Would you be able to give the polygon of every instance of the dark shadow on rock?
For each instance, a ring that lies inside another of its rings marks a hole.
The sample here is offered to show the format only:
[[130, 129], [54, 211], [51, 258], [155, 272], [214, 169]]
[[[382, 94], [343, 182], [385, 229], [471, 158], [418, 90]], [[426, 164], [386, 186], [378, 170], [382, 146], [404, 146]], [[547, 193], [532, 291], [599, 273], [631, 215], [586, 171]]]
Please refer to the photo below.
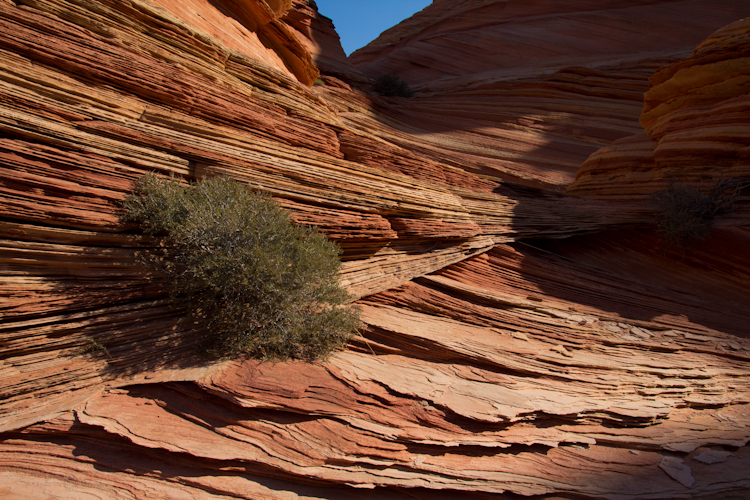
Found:
[[[206, 333], [203, 329], [188, 318], [184, 310], [177, 309], [165, 299], [166, 294], [159, 284], [151, 282], [147, 285], [153, 289], [152, 298], [145, 297], [128, 300], [118, 300], [113, 297], [110, 301], [84, 290], [66, 287], [63, 293], [79, 293], [80, 301], [76, 311], [93, 311], [91, 318], [75, 335], [82, 337], [79, 355], [106, 361], [108, 377], [130, 376], [157, 370], [189, 368], [205, 365], [213, 361], [200, 351], [205, 341]], [[150, 274], [144, 269], [144, 275]]]
[[750, 321], [750, 275], [746, 266], [746, 256], [750, 254], [750, 241], [745, 232], [728, 229], [715, 229], [709, 238], [684, 249], [668, 248], [663, 237], [653, 229], [644, 228], [607, 231], [565, 239], [525, 240], [509, 246], [522, 256], [519, 271], [545, 295], [571, 303], [613, 313], [626, 320], [656, 321], [678, 329], [687, 322], [743, 337], [748, 337], [747, 325]]

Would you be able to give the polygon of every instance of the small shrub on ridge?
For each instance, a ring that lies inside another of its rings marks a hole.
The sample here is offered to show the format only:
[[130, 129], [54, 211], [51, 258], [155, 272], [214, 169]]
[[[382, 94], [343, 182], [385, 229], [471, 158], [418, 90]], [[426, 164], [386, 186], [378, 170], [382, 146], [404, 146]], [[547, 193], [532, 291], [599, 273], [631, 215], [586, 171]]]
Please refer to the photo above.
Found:
[[667, 190], [661, 191], [654, 194], [653, 199], [658, 230], [665, 235], [668, 245], [675, 245], [683, 248], [696, 240], [704, 239], [709, 235], [716, 216], [733, 211], [735, 199], [749, 182], [735, 178], [720, 181], [707, 193], [702, 192], [699, 187], [672, 182]]
[[390, 97], [401, 97], [410, 98], [414, 96], [414, 93], [406, 82], [398, 78], [400, 77], [389, 75], [383, 75], [376, 80], [374, 88], [375, 92], [383, 96]]

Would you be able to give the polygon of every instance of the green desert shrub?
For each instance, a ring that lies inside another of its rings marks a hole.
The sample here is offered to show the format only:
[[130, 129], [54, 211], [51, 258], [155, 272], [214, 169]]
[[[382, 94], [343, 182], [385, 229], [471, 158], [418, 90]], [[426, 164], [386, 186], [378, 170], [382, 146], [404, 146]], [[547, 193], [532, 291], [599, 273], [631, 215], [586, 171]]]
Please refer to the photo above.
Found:
[[398, 78], [400, 77], [389, 75], [383, 75], [375, 81], [374, 91], [382, 96], [393, 97], [403, 97], [410, 98], [414, 96], [414, 93], [406, 82]]
[[269, 196], [255, 192], [227, 177], [208, 178], [191, 185], [181, 184], [176, 180], [148, 174], [138, 180], [134, 192], [123, 203], [125, 221], [139, 222], [146, 233], [160, 237], [162, 253], [153, 254], [149, 262], [167, 275], [170, 299], [177, 308], [186, 308], [191, 318], [203, 325], [210, 336], [210, 352], [223, 357], [249, 356], [281, 360], [292, 358], [311, 360], [320, 358], [345, 345], [359, 324], [358, 311], [348, 306], [350, 298], [338, 281], [340, 249], [313, 228], [294, 225], [288, 213]]
[[737, 197], [749, 182], [734, 178], [718, 181], [710, 191], [704, 192], [695, 186], [672, 182], [667, 190], [661, 191], [654, 194], [653, 199], [658, 230], [664, 235], [669, 245], [684, 247], [698, 240], [705, 239], [710, 233], [716, 216], [732, 211]]

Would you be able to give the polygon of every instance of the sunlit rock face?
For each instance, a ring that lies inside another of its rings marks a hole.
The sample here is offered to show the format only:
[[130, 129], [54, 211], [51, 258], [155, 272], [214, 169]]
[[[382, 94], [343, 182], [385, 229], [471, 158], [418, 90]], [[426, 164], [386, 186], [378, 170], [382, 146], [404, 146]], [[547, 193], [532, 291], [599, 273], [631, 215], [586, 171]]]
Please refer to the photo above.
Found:
[[619, 139], [643, 132], [637, 122], [643, 107], [643, 94], [649, 87], [648, 78], [662, 67], [688, 56], [699, 43], [717, 29], [749, 14], [748, 6], [734, 0], [707, 3], [694, 1], [576, 2], [471, 0], [460, 2], [435, 2], [408, 20], [383, 33], [377, 40], [352, 54], [350, 61], [368, 76], [395, 75], [409, 83], [425, 97], [399, 106], [399, 117], [422, 136], [432, 138], [437, 150], [450, 149], [453, 160], [461, 160], [482, 174], [562, 191], [572, 182], [581, 163], [599, 149]]
[[[669, 248], [655, 230], [648, 195], [677, 177], [693, 183], [747, 175], [747, 20], [746, 1], [603, 2], [438, 1], [347, 60], [331, 23], [309, 1], [219, 0], [0, 1], [0, 496], [11, 498], [430, 498], [583, 498], [598, 499], [745, 498], [750, 492], [750, 344], [746, 329], [750, 319], [750, 238], [743, 196], [708, 239], [685, 248]], [[204, 333], [186, 324], [166, 302], [162, 278], [145, 268], [138, 252], [155, 244], [118, 220], [118, 205], [141, 174], [151, 171], [190, 180], [223, 173], [273, 195], [299, 223], [314, 225], [343, 247], [342, 281], [355, 296], [365, 324], [347, 349], [318, 364], [208, 361], [196, 351]], [[382, 71], [403, 76], [418, 91], [412, 99], [373, 95], [372, 80]]]
[[558, 2], [550, 0], [534, 0], [523, 2], [511, 0], [438, 0], [411, 18], [388, 30], [367, 46], [354, 52], [351, 58], [352, 63], [368, 75], [395, 74], [415, 85], [433, 85], [436, 80], [465, 79], [470, 75], [473, 80], [516, 79], [550, 73], [569, 66], [615, 65], [639, 59], [670, 57], [692, 50], [698, 41], [706, 37], [719, 27], [748, 15], [747, 7], [733, 0], [722, 0], [710, 3], [687, 0], [670, 1], [638, 0], [628, 2], [585, 0]]
[[750, 96], [748, 92], [750, 59], [750, 18], [745, 18], [718, 30], [698, 46], [689, 57], [663, 68], [651, 77], [640, 122], [644, 130], [639, 134], [619, 140], [595, 153], [584, 163], [575, 182], [568, 189], [568, 193], [601, 198], [631, 197], [647, 195], [667, 187], [669, 183], [675, 181], [709, 187], [722, 179], [750, 177]]

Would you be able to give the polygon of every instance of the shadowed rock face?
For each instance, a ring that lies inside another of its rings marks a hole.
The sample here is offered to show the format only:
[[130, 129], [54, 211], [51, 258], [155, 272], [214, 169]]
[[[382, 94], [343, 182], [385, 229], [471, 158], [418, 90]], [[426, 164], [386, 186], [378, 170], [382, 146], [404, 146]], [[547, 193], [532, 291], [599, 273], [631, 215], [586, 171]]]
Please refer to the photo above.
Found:
[[[750, 339], [750, 270], [746, 199], [742, 197], [709, 238], [685, 249], [668, 249], [654, 228], [646, 196], [675, 178], [697, 184], [748, 174], [747, 73], [748, 9], [744, 1], [601, 2], [438, 1], [346, 60], [331, 23], [307, 1], [219, 0], [48, 1], [0, 0], [0, 495], [6, 498], [593, 498], [745, 498], [750, 492]], [[138, 177], [149, 170], [191, 179], [224, 173], [273, 195], [299, 223], [315, 225], [344, 249], [342, 280], [358, 299], [365, 325], [347, 349], [317, 364], [207, 361], [195, 351], [203, 335], [165, 304], [162, 278], [149, 272], [137, 255], [155, 244], [118, 220], [118, 204]], [[413, 99], [378, 97], [367, 92], [380, 70], [400, 74], [419, 91]]]

